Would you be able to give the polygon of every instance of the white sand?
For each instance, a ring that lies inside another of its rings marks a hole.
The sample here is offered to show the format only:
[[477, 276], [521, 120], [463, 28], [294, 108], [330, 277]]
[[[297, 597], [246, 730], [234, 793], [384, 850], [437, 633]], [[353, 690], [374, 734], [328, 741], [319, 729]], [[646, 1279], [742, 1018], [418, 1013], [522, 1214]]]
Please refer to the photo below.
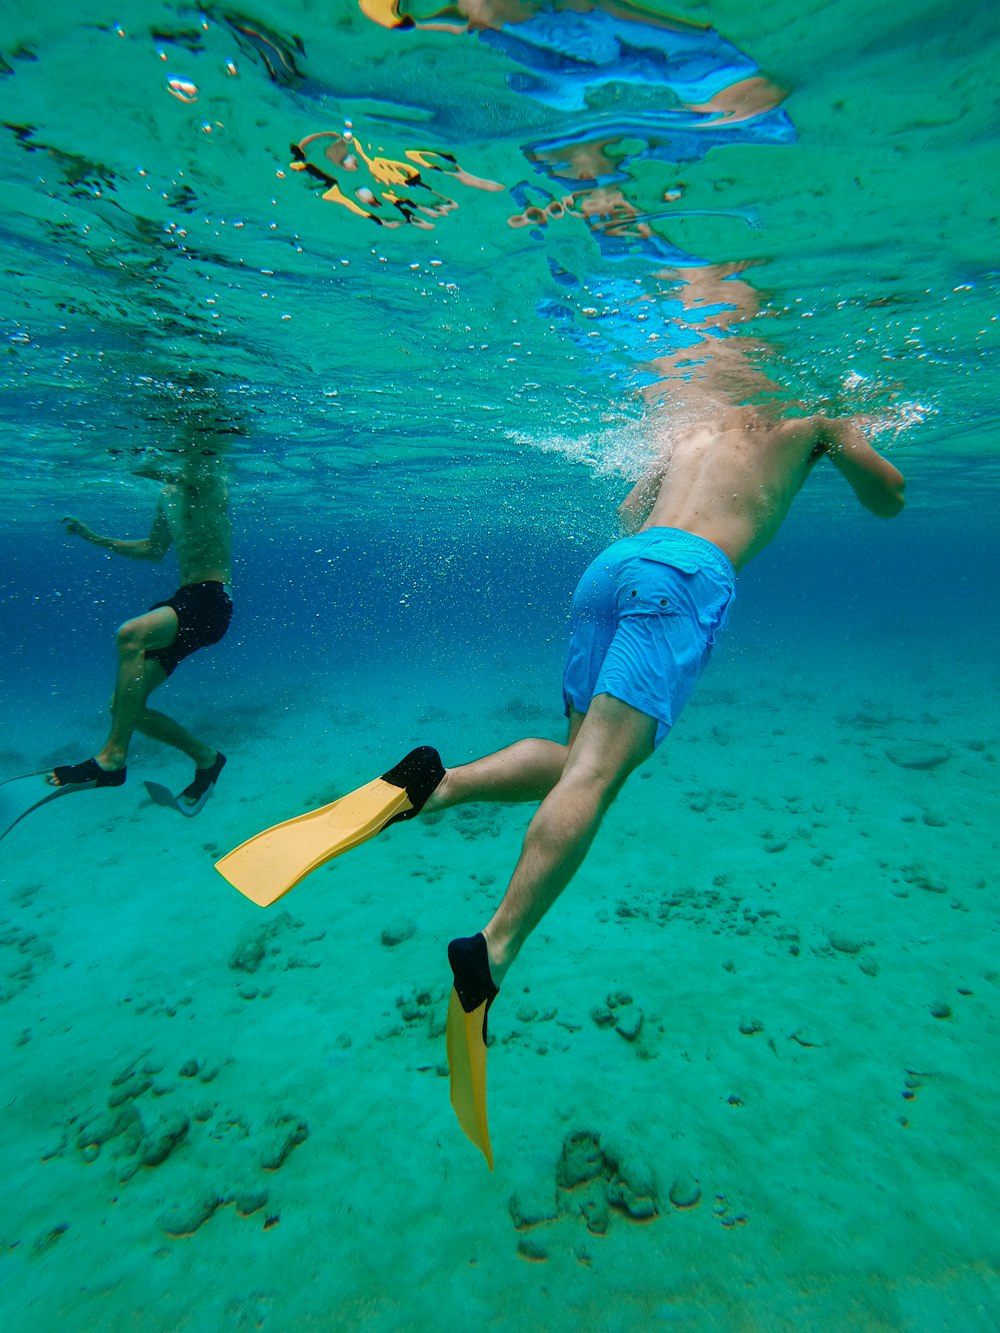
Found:
[[[426, 683], [418, 700], [405, 680], [381, 680], [385, 701], [373, 722], [360, 679], [339, 681], [335, 701], [254, 680], [219, 727], [232, 759], [217, 794], [195, 822], [146, 803], [142, 776], [184, 784], [187, 771], [163, 752], [137, 744], [126, 790], [71, 797], [28, 818], [2, 843], [5, 931], [0, 961], [7, 1071], [0, 1163], [7, 1186], [2, 1237], [4, 1329], [140, 1330], [491, 1329], [991, 1329], [998, 1326], [995, 1107], [1000, 1096], [994, 806], [998, 724], [991, 678], [968, 659], [964, 678], [910, 656], [899, 642], [855, 644], [834, 668], [821, 641], [758, 650], [733, 637], [668, 745], [629, 782], [581, 873], [526, 950], [493, 1011], [489, 1102], [497, 1169], [492, 1176], [452, 1119], [443, 1064], [444, 942], [481, 926], [513, 863], [529, 810], [481, 807], [398, 829], [319, 872], [266, 913], [247, 903], [212, 871], [212, 858], [259, 828], [374, 775], [417, 741], [436, 741], [452, 761], [548, 726], [522, 719], [551, 705], [539, 660], [511, 716], [513, 665]], [[561, 1191], [562, 1217], [518, 1233], [508, 1200], [553, 1208], [562, 1140], [583, 1129], [654, 1177], [659, 1216], [644, 1225], [613, 1209], [605, 1236], [588, 1232], [577, 1193]], [[619, 990], [645, 1017], [635, 1042], [591, 1017]], [[95, 1149], [93, 1124], [116, 1093], [142, 1120]], [[930, 770], [898, 768], [884, 751], [904, 742], [946, 747], [948, 760]], [[158, 1166], [136, 1165], [170, 1117], [188, 1128]], [[242, 940], [273, 927], [258, 971], [229, 965]], [[309, 1133], [273, 1172], [260, 1165], [302, 1120]], [[417, 923], [412, 938], [389, 949], [380, 931], [403, 916]], [[46, 718], [47, 728], [80, 735], [88, 720], [79, 711]], [[678, 1210], [669, 1199], [675, 1181], [701, 1193], [697, 1206]], [[193, 1235], [172, 1239], [164, 1227], [208, 1213]], [[396, 1000], [428, 994], [406, 1021]], [[527, 1241], [546, 1257], [533, 1263], [517, 1251]]]

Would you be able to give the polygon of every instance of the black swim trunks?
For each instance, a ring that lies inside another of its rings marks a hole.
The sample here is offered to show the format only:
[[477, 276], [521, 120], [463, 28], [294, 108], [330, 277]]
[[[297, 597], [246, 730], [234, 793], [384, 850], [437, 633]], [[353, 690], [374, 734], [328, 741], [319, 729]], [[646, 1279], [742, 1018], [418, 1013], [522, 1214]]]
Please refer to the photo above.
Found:
[[164, 648], [146, 652], [146, 659], [157, 661], [169, 677], [181, 660], [199, 649], [215, 643], [222, 639], [229, 627], [233, 610], [231, 593], [226, 585], [216, 580], [183, 586], [170, 598], [153, 604], [149, 610], [169, 605], [178, 617], [178, 633], [173, 643]]

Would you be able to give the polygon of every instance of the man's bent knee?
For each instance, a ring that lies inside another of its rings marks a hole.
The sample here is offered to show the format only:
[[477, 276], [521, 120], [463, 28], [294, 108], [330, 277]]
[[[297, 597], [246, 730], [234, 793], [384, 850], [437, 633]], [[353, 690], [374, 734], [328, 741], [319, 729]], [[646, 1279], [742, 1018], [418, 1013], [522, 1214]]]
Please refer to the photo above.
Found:
[[116, 634], [116, 646], [120, 655], [135, 655], [145, 651], [147, 641], [147, 637], [141, 630], [137, 628], [134, 622], [127, 622], [120, 626]]
[[602, 749], [589, 748], [583, 752], [579, 747], [571, 753], [563, 774], [563, 781], [593, 791], [609, 804], [613, 801], [632, 772], [644, 762], [646, 754], [631, 752], [614, 754]]

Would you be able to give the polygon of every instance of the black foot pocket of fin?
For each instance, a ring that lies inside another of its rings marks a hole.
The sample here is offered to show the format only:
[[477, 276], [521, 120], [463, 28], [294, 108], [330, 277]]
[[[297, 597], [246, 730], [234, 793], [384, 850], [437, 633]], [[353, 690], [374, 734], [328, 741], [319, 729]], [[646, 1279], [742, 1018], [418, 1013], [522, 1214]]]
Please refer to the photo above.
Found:
[[484, 1044], [487, 1038], [486, 1013], [499, 992], [491, 974], [486, 940], [481, 932], [474, 936], [454, 939], [448, 944], [448, 959], [454, 975], [454, 986], [464, 1011], [469, 1014], [485, 1004], [482, 1035]]
[[187, 817], [192, 817], [200, 811], [211, 793], [211, 788], [195, 803], [188, 803], [173, 793], [164, 785], [147, 780], [144, 785], [149, 797], [155, 804], [174, 811]]
[[96, 759], [92, 758], [73, 765], [64, 765], [55, 767], [52, 772], [57, 780], [53, 785], [56, 789], [69, 788], [80, 790], [107, 787], [116, 787], [124, 784], [127, 776], [127, 769], [108, 770], [101, 767]]
[[198, 813], [210, 796], [226, 762], [226, 757], [219, 751], [213, 764], [206, 768], [196, 767], [195, 778], [177, 797], [177, 807], [181, 813], [190, 817]]
[[383, 781], [405, 790], [412, 808], [395, 816], [389, 823], [412, 819], [420, 812], [432, 792], [439, 786], [445, 775], [445, 770], [437, 750], [430, 746], [421, 746], [408, 753], [399, 763], [382, 775]]
[[150, 798], [154, 803], [177, 812], [186, 817], [193, 817], [199, 813], [211, 795], [226, 760], [225, 756], [219, 751], [214, 762], [209, 768], [196, 768], [195, 777], [191, 784], [176, 796], [167, 788], [161, 784], [148, 781], [144, 784]]
[[447, 1022], [447, 1049], [450, 1077], [451, 1102], [464, 1133], [483, 1153], [492, 1172], [493, 1156], [488, 1127], [486, 1069], [488, 1010], [499, 992], [491, 977], [485, 938], [480, 935], [452, 940], [447, 949], [455, 980], [449, 1003]]

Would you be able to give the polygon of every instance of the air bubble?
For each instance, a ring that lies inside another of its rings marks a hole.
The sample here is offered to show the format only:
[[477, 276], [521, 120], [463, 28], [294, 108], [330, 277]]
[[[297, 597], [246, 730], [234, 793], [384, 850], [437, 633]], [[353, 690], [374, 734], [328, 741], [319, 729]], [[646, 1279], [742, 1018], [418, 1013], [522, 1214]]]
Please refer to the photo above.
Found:
[[192, 103], [198, 100], [198, 88], [192, 81], [177, 77], [172, 77], [167, 80], [168, 91], [180, 100], [186, 103]]

